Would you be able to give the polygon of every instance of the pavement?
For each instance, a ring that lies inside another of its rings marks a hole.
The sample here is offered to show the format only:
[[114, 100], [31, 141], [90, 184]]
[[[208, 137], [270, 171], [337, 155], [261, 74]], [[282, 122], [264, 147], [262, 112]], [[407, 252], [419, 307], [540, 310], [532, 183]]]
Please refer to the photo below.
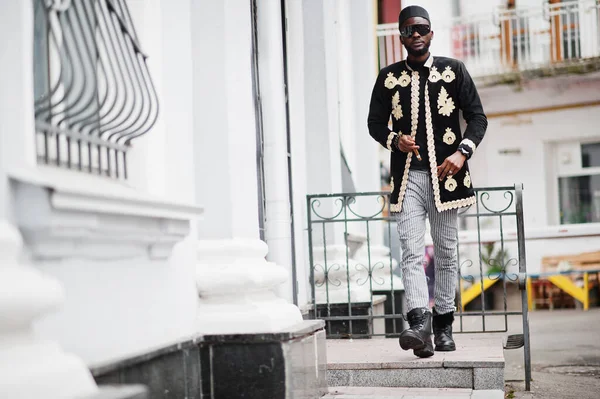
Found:
[[410, 351], [403, 351], [399, 347], [397, 338], [380, 338], [347, 340], [327, 340], [327, 377], [329, 386], [387, 387], [420, 388], [459, 388], [483, 390], [502, 390], [504, 386], [504, 370], [505, 362], [502, 346], [502, 336], [495, 334], [461, 334], [456, 336], [457, 351], [451, 352], [436, 352], [434, 356], [422, 359], [418, 358]]
[[600, 308], [593, 308], [588, 311], [576, 310], [542, 310], [530, 312], [530, 326], [532, 357], [532, 375], [531, 392], [524, 392], [523, 371], [523, 350], [505, 351], [506, 365], [505, 371], [506, 387], [506, 397], [523, 398], [596, 399], [600, 398]]
[[[387, 388], [365, 387], [338, 387], [330, 388], [330, 393], [323, 398], [330, 399], [359, 399], [418, 398], [451, 397], [460, 399], [473, 398], [506, 398], [529, 399], [553, 398], [560, 399], [600, 399], [600, 308], [593, 308], [588, 311], [575, 310], [541, 310], [529, 313], [531, 342], [532, 374], [531, 391], [525, 391], [523, 361], [524, 353], [523, 349], [504, 351], [505, 363], [505, 394], [497, 390], [483, 390], [431, 388]], [[508, 317], [508, 333], [520, 333], [522, 323], [519, 316]], [[490, 329], [504, 326], [503, 319], [488, 318], [486, 324]], [[366, 354], [367, 360], [373, 356], [379, 356], [380, 368], [391, 362], [383, 358], [381, 353]], [[339, 353], [332, 359], [344, 360], [349, 354]], [[458, 340], [462, 335], [457, 335]]]

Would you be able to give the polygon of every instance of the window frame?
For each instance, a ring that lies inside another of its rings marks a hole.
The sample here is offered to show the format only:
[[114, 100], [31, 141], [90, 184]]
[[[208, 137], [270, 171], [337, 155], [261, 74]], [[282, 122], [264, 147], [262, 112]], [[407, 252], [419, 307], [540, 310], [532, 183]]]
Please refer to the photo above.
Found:
[[[554, 169], [551, 174], [552, 176], [551, 188], [553, 195], [549, 197], [553, 200], [550, 224], [563, 225], [568, 225], [571, 223], [563, 223], [561, 219], [561, 214], [562, 210], [560, 196], [560, 187], [559, 182], [561, 178], [581, 177], [590, 176], [600, 176], [600, 166], [594, 167], [583, 167], [582, 162], [581, 149], [584, 144], [600, 144], [600, 138], [592, 138], [578, 139], [574, 141], [565, 141], [554, 143], [553, 150], [551, 154], [554, 161], [553, 163]], [[578, 150], [577, 155], [572, 162], [575, 162], [577, 165], [569, 170], [561, 170], [560, 160], [559, 157], [561, 150], [569, 147], [574, 148], [576, 144]], [[575, 223], [584, 225], [600, 224], [600, 222], [595, 222]]]

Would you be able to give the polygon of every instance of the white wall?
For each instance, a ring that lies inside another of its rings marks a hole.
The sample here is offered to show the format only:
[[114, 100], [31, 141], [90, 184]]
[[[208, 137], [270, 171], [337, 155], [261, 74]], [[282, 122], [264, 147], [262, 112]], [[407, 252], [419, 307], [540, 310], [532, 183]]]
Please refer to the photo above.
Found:
[[[592, 103], [600, 101], [600, 77], [595, 74], [581, 76], [567, 76], [527, 81], [519, 91], [511, 86], [499, 86], [479, 89], [483, 104], [489, 118], [489, 125], [485, 138], [470, 161], [474, 185], [478, 187], [495, 186], [508, 186], [517, 183], [524, 183], [524, 224], [527, 231], [533, 229], [558, 229], [554, 225], [559, 225], [558, 191], [555, 147], [561, 143], [576, 143], [580, 141], [600, 140], [600, 106], [577, 106], [577, 104]], [[581, 237], [530, 240], [526, 243], [529, 272], [540, 271], [540, 263], [543, 256], [579, 253], [596, 250], [600, 244], [600, 225], [588, 226], [599, 233]], [[528, 112], [540, 107], [558, 106], [558, 109], [541, 112]], [[514, 222], [508, 221], [507, 226], [514, 226]], [[567, 231], [573, 227], [563, 226]], [[510, 153], [502, 154], [506, 149]]]
[[[490, 116], [488, 129], [485, 137], [470, 163], [472, 167], [474, 184], [478, 186], [509, 185], [519, 181], [525, 184], [524, 201], [526, 226], [535, 227], [559, 223], [556, 217], [558, 209], [552, 197], [556, 195], [555, 190], [551, 185], [556, 178], [552, 163], [548, 159], [553, 143], [573, 141], [600, 137], [597, 127], [600, 122], [600, 114], [597, 107], [566, 108], [577, 104], [590, 103], [600, 100], [600, 76], [596, 74], [580, 76], [570, 76], [533, 80], [525, 83], [522, 89], [518, 90], [510, 86], [500, 86], [485, 88], [479, 90], [486, 113]], [[552, 106], [561, 106], [565, 108], [539, 113], [518, 113], [527, 110]], [[520, 155], [501, 155], [499, 150], [520, 150]]]
[[[513, 125], [515, 118], [506, 118], [490, 119], [488, 133], [485, 139], [485, 146], [478, 149], [477, 158], [478, 162], [484, 161], [488, 163], [487, 176], [480, 176], [474, 166], [473, 177], [478, 185], [506, 185], [521, 181], [525, 186], [524, 206], [526, 225], [534, 227], [550, 224], [557, 219], [550, 219], [559, 209], [548, 209], [547, 197], [556, 195], [548, 182], [556, 178], [555, 173], [546, 162], [546, 155], [549, 149], [547, 145], [551, 143], [564, 142], [593, 138], [600, 139], [600, 132], [596, 129], [600, 122], [600, 106], [533, 114], [520, 117], [519, 125]], [[504, 149], [520, 149], [520, 155], [503, 155], [498, 152]], [[573, 129], [573, 121], [577, 121], [577, 128]]]
[[38, 262], [34, 265], [47, 275], [57, 278], [64, 285], [67, 301], [56, 313], [47, 315], [35, 324], [36, 331], [40, 336], [51, 337], [59, 342], [64, 349], [79, 355], [87, 364], [97, 364], [140, 353], [175, 342], [194, 333], [195, 323], [197, 292], [195, 284], [195, 247], [193, 242], [187, 241], [178, 246], [168, 262], [143, 259], [127, 259], [104, 262], [87, 259], [73, 259], [56, 262]]
[[[62, 282], [66, 293], [66, 303], [58, 311], [43, 318], [35, 324], [37, 334], [57, 340], [67, 351], [74, 352], [90, 365], [110, 361], [174, 342], [194, 333], [197, 301], [197, 292], [195, 284], [195, 243], [188, 239], [176, 246], [169, 259], [153, 260], [150, 252], [137, 256], [115, 255], [115, 259], [96, 260], [92, 246], [83, 254], [72, 253], [58, 260], [31, 260], [35, 267]], [[194, 197], [194, 171], [192, 117], [192, 78], [190, 0], [153, 0], [147, 2], [131, 1], [131, 10], [137, 25], [142, 47], [148, 54], [152, 77], [159, 93], [160, 121], [140, 142], [133, 142], [133, 153], [130, 159], [132, 180], [127, 183], [115, 183], [114, 187], [135, 186], [139, 195], [151, 194], [180, 203], [192, 204]], [[131, 239], [132, 222], [123, 213], [119, 218], [123, 224], [113, 232], [115, 236], [122, 235], [123, 246]], [[64, 214], [48, 222], [50, 226], [62, 223], [73, 226], [86, 221], [79, 213]], [[91, 235], [88, 228], [92, 231], [105, 223], [100, 217], [94, 226], [82, 227], [82, 243]], [[113, 251], [105, 247], [99, 236], [96, 251]], [[31, 109], [31, 103], [20, 105], [24, 110]], [[76, 179], [93, 178], [85, 175], [77, 175]], [[163, 228], [166, 234], [170, 227], [166, 223]], [[103, 181], [108, 187], [113, 183]], [[85, 245], [80, 242], [75, 248]]]

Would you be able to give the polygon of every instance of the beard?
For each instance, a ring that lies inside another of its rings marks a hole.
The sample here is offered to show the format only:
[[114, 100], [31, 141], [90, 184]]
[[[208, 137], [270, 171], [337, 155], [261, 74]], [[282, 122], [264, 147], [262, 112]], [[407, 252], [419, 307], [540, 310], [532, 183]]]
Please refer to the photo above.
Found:
[[415, 50], [408, 46], [405, 46], [406, 51], [407, 49], [408, 54], [415, 57], [419, 57], [424, 55], [428, 53], [430, 46], [430, 44], [425, 43], [423, 47], [421, 49]]

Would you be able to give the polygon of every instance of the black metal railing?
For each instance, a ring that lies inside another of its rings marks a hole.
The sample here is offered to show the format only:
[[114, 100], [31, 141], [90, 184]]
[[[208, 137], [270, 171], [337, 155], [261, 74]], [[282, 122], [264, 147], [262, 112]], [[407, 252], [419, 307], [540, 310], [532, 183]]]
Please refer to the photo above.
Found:
[[142, 50], [125, 0], [34, 0], [34, 78], [36, 145], [38, 162], [116, 178], [127, 178], [127, 152], [133, 140], [148, 132], [158, 118], [158, 99], [146, 62], [147, 57]]
[[[406, 326], [405, 320], [405, 301], [400, 269], [401, 259], [395, 218], [389, 213], [389, 193], [384, 192], [307, 195], [308, 228], [311, 298], [311, 317], [326, 320], [328, 338], [369, 338], [374, 336], [397, 337]], [[511, 187], [492, 187], [475, 189], [477, 204], [459, 211], [458, 254], [458, 279], [454, 330], [458, 333], [477, 333], [481, 332], [516, 333], [507, 337], [507, 348], [525, 346], [525, 368], [527, 386], [530, 379], [530, 360], [525, 245], [523, 217], [522, 184]], [[425, 255], [425, 266], [430, 292], [430, 304], [433, 298], [435, 254], [429, 245]]]

